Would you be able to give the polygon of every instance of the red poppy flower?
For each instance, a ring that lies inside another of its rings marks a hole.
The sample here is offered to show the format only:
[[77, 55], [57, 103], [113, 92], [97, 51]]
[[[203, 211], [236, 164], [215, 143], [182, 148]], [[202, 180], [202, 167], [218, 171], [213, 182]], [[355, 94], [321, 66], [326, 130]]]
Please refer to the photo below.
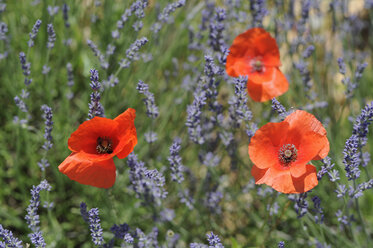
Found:
[[329, 151], [329, 142], [326, 136], [326, 130], [318, 120], [313, 115], [301, 110], [297, 110], [291, 114], [283, 121], [279, 123], [268, 123], [259, 129], [252, 138], [248, 148], [250, 159], [254, 164], [251, 172], [257, 184], [266, 184], [278, 191], [284, 193], [302, 193], [310, 190], [315, 187], [318, 183], [315, 166], [307, 163], [311, 160], [318, 160], [326, 157]]
[[275, 39], [270, 36], [270, 34], [261, 28], [252, 28], [237, 36], [234, 40], [232, 45], [229, 49], [230, 51], [227, 57], [226, 66], [226, 71], [228, 75], [233, 77], [244, 76], [248, 76], [247, 88], [249, 94], [254, 101], [263, 102], [284, 94], [288, 89], [288, 82], [283, 73], [279, 70], [279, 66], [281, 66], [279, 50], [276, 43]]
[[135, 114], [135, 110], [130, 108], [113, 120], [101, 117], [95, 117], [82, 123], [75, 132], [72, 133], [68, 141], [68, 147], [72, 152], [58, 167], [60, 171], [66, 175], [72, 180], [76, 181], [82, 184], [89, 185], [101, 188], [109, 188], [113, 186], [116, 176], [116, 168], [113, 159], [114, 155], [121, 159], [125, 158], [133, 151], [134, 147], [137, 143], [136, 129], [134, 125]]

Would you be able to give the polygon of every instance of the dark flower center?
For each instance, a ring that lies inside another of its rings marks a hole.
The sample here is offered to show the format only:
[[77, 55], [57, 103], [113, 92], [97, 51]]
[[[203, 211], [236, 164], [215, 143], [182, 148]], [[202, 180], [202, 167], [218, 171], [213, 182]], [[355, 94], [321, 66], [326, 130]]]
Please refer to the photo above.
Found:
[[113, 151], [112, 144], [112, 140], [110, 138], [106, 137], [98, 137], [97, 142], [96, 151], [100, 154], [105, 154], [103, 153], [111, 154]]
[[258, 72], [262, 72], [264, 68], [262, 67], [264, 67], [262, 61], [258, 59], [253, 59], [251, 62], [251, 66], [252, 66], [254, 71]]
[[296, 161], [298, 154], [298, 152], [294, 144], [286, 144], [282, 146], [279, 151], [279, 155], [278, 155], [280, 163], [285, 166], [289, 166], [291, 162], [292, 162]]

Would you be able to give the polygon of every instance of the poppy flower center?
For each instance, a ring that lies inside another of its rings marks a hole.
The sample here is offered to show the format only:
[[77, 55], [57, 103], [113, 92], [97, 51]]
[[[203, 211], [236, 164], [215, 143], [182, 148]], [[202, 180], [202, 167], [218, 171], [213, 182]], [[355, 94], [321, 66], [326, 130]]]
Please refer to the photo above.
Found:
[[297, 149], [296, 149], [295, 145], [291, 144], [286, 144], [282, 146], [279, 151], [279, 155], [278, 155], [280, 163], [285, 166], [289, 166], [291, 162], [292, 162], [296, 161], [298, 153]]
[[264, 69], [263, 63], [260, 59], [256, 58], [255, 58], [251, 60], [251, 63], [250, 63], [253, 69], [253, 71], [260, 72], [262, 72]]
[[113, 151], [112, 144], [112, 140], [110, 138], [106, 137], [98, 137], [97, 142], [96, 151], [100, 154], [105, 154], [103, 153], [111, 154]]

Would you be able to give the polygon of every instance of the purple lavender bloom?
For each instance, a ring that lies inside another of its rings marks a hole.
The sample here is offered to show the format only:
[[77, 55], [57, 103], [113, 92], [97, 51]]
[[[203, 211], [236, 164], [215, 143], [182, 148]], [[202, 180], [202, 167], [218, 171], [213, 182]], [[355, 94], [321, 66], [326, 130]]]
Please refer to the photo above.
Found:
[[70, 27], [70, 23], [68, 21], [68, 12], [70, 8], [69, 7], [65, 2], [62, 7], [63, 17], [66, 29], [67, 28], [69, 28]]
[[353, 130], [352, 134], [356, 136], [359, 140], [359, 147], [362, 147], [366, 145], [368, 132], [369, 132], [369, 125], [372, 123], [373, 119], [373, 102], [369, 103], [371, 104], [368, 104], [362, 109], [361, 114], [357, 117], [355, 122], [353, 126]]
[[207, 234], [207, 239], [208, 241], [210, 246], [208, 247], [213, 248], [224, 248], [224, 247], [221, 243], [220, 238], [212, 232], [211, 231], [211, 235]]
[[158, 230], [155, 226], [152, 231], [147, 235], [146, 235], [138, 228], [136, 229], [136, 233], [138, 237], [138, 244], [137, 244], [139, 248], [158, 247], [159, 247], [158, 244], [157, 238], [158, 234]]
[[219, 191], [208, 192], [204, 203], [207, 208], [213, 213], [217, 213], [218, 215], [221, 211], [221, 209], [219, 205], [223, 197], [223, 194]]
[[208, 167], [215, 167], [219, 164], [221, 159], [220, 156], [216, 155], [215, 155], [211, 152], [209, 152], [204, 156], [203, 161], [202, 163]]
[[298, 195], [288, 195], [289, 199], [295, 202], [294, 207], [295, 210], [297, 214], [297, 217], [300, 218], [304, 216], [308, 211], [308, 201], [306, 200], [308, 193], [309, 192], [305, 192]]
[[100, 62], [101, 67], [106, 70], [107, 69], [109, 68], [109, 63], [107, 62], [105, 57], [97, 47], [93, 41], [89, 40], [87, 40], [87, 44], [91, 49], [96, 57], [98, 57], [98, 58]]
[[180, 184], [184, 179], [183, 170], [184, 172], [184, 167], [182, 163], [182, 159], [179, 154], [181, 147], [181, 139], [177, 137], [178, 138], [175, 138], [173, 143], [170, 148], [170, 155], [168, 158], [169, 164], [170, 162], [171, 176], [172, 180], [177, 182]]
[[264, 0], [250, 0], [250, 9], [252, 13], [253, 17], [253, 27], [261, 27], [263, 26], [262, 22], [265, 15], [267, 15], [268, 11], [266, 8], [266, 1]]
[[337, 197], [339, 198], [343, 198], [346, 195], [347, 191], [346, 185], [342, 184], [338, 184], [337, 187], [338, 188], [334, 191], [337, 193]]
[[86, 223], [89, 223], [89, 216], [87, 211], [87, 207], [86, 203], [82, 202], [81, 201], [80, 208], [80, 212], [83, 219]]
[[173, 209], [165, 208], [160, 212], [161, 221], [166, 221], [171, 222], [175, 217], [175, 211]]
[[178, 195], [180, 199], [180, 202], [183, 203], [191, 210], [195, 207], [194, 206], [195, 201], [190, 194], [189, 189], [187, 189], [179, 191]]
[[23, 73], [25, 77], [24, 82], [25, 85], [28, 86], [31, 84], [32, 80], [29, 76], [31, 72], [31, 63], [27, 62], [25, 53], [24, 52], [20, 52], [19, 57]]
[[123, 68], [128, 68], [132, 62], [133, 61], [135, 61], [139, 59], [139, 51], [148, 41], [149, 40], [145, 37], [142, 38], [137, 40], [133, 43], [130, 46], [126, 51], [126, 58], [122, 59], [119, 63], [120, 67]]
[[185, 5], [186, 1], [184, 0], [179, 0], [175, 2], [168, 4], [162, 11], [158, 16], [158, 18], [156, 22], [152, 25], [151, 29], [156, 35], [161, 29], [163, 24], [166, 23], [170, 22], [170, 14], [176, 11], [176, 9], [181, 7]]
[[129, 244], [132, 244], [134, 242], [134, 238], [128, 233], [126, 233], [124, 237], [124, 241]]
[[46, 159], [44, 158], [42, 159], [38, 162], [37, 163], [41, 170], [42, 171], [43, 171], [48, 167], [50, 166], [49, 161]]
[[337, 220], [342, 224], [340, 225], [344, 225], [348, 226], [350, 223], [351, 218], [347, 217], [349, 216], [343, 215], [343, 212], [340, 210], [339, 209], [336, 213]]
[[318, 196], [314, 196], [312, 199], [314, 206], [314, 211], [316, 215], [315, 216], [315, 221], [318, 225], [319, 224], [323, 223], [324, 216], [323, 212], [323, 208], [321, 206], [321, 200]]
[[285, 119], [288, 114], [289, 114], [284, 106], [275, 98], [273, 98], [272, 101], [272, 110], [278, 114], [281, 118], [282, 120]]
[[4, 247], [21, 248], [23, 247], [22, 243], [23, 242], [17, 239], [19, 238], [14, 237], [12, 232], [6, 229], [5, 230], [1, 224], [0, 225], [0, 237], [3, 241], [4, 242], [0, 242], [0, 247]]
[[324, 175], [330, 172], [334, 166], [334, 163], [331, 163], [331, 158], [327, 156], [326, 158], [325, 156], [325, 158], [321, 160], [323, 164], [317, 174], [317, 179], [320, 181]]
[[47, 74], [48, 74], [51, 68], [49, 66], [45, 65], [43, 65], [42, 72], [42, 74], [46, 75]]
[[26, 105], [22, 99], [17, 96], [15, 96], [14, 99], [15, 103], [20, 110], [25, 113], [28, 113], [28, 109]]
[[104, 87], [109, 88], [107, 87], [112, 87], [116, 86], [119, 82], [119, 79], [112, 74], [110, 75], [109, 75], [108, 79], [103, 81], [103, 83]]
[[35, 245], [35, 247], [39, 248], [43, 248], [46, 247], [46, 244], [44, 239], [42, 235], [42, 232], [38, 231], [40, 232], [35, 232], [31, 234], [30, 233], [30, 237], [31, 243]]
[[371, 159], [371, 156], [369, 152], [364, 152], [362, 156], [362, 165], [363, 167], [367, 167], [367, 166], [369, 163]]
[[341, 56], [339, 59], [338, 57], [337, 63], [338, 61], [339, 71], [342, 75], [344, 75], [346, 74], [346, 65], [343, 58]]
[[143, 100], [144, 104], [145, 103], [147, 110], [147, 116], [150, 118], [154, 119], [158, 117], [159, 113], [158, 108], [155, 104], [154, 94], [150, 92], [149, 91], [149, 86], [145, 83], [143, 81], [139, 80], [138, 84], [136, 89], [137, 89], [139, 93], [144, 95], [145, 97]]
[[0, 14], [4, 12], [6, 8], [6, 4], [1, 2], [0, 3]]
[[285, 248], [285, 242], [284, 241], [280, 241], [278, 244], [278, 248]]
[[91, 100], [89, 104], [89, 109], [88, 118], [91, 119], [96, 116], [104, 117], [104, 109], [101, 103], [100, 104], [101, 95], [100, 93], [101, 85], [99, 81], [98, 82], [99, 78], [98, 71], [94, 69], [90, 70], [91, 75], [90, 79], [91, 81], [90, 85], [93, 91], [90, 96]]
[[115, 238], [122, 240], [124, 239], [125, 235], [129, 232], [129, 228], [128, 224], [124, 223], [119, 225], [114, 224], [110, 229], [110, 231], [114, 234]]
[[47, 47], [48, 49], [52, 49], [54, 46], [54, 44], [56, 40], [56, 36], [53, 26], [53, 24], [48, 24], [47, 26], [48, 40]]
[[70, 89], [74, 84], [74, 82], [73, 69], [71, 63], [67, 63], [66, 65], [67, 73], [67, 85]]
[[88, 213], [89, 217], [89, 221], [91, 234], [93, 243], [96, 245], [102, 245], [104, 240], [103, 241], [102, 233], [103, 235], [103, 231], [101, 227], [99, 215], [99, 209], [97, 208], [92, 208]]
[[44, 125], [45, 123], [45, 128], [44, 137], [45, 141], [42, 147], [43, 149], [47, 151], [51, 149], [53, 145], [52, 141], [52, 137], [51, 133], [53, 129], [53, 123], [52, 119], [53, 115], [52, 109], [46, 105], [42, 105], [41, 110], [44, 111], [43, 118], [45, 120]]
[[354, 180], [360, 177], [360, 171], [359, 167], [360, 161], [360, 154], [358, 151], [359, 143], [359, 139], [357, 135], [353, 135], [346, 141], [345, 146], [343, 152], [344, 157], [343, 162], [345, 167], [346, 175], [349, 181], [350, 180]]
[[59, 10], [59, 6], [48, 6], [47, 9], [49, 15], [53, 17], [53, 16], [57, 14]]
[[312, 54], [314, 52], [315, 48], [313, 45], [308, 46], [304, 51], [303, 50], [302, 57], [305, 59], [309, 58]]
[[34, 45], [34, 41], [37, 35], [41, 25], [42, 21], [38, 19], [35, 23], [33, 27], [31, 32], [29, 34], [30, 40], [29, 38], [28, 45], [29, 47], [33, 47]]
[[38, 214], [37, 213], [38, 208], [40, 204], [40, 192], [43, 190], [50, 191], [52, 187], [48, 184], [47, 180], [43, 180], [39, 185], [35, 186], [31, 189], [31, 196], [30, 203], [26, 210], [27, 210], [27, 214], [25, 217], [27, 223], [32, 232], [39, 232], [40, 230], [39, 224], [40, 222], [40, 218]]
[[161, 198], [162, 199], [166, 198], [167, 192], [164, 188], [165, 184], [165, 179], [163, 175], [155, 169], [153, 170], [148, 170], [143, 162], [138, 160], [137, 156], [132, 152], [128, 157], [127, 163], [130, 168], [130, 175], [131, 187], [134, 191], [136, 193], [136, 197], [144, 200], [145, 202], [150, 204], [155, 203], [160, 206], [161, 202]]
[[235, 96], [231, 97], [231, 98], [228, 102], [230, 106], [229, 109], [229, 116], [231, 125], [236, 128], [240, 127], [240, 126], [242, 122], [246, 123], [252, 119], [252, 113], [249, 109], [247, 105], [247, 98], [248, 100], [247, 93], [246, 85], [247, 83], [247, 77], [239, 77], [234, 79], [235, 92]]
[[116, 48], [117, 47], [111, 44], [108, 44], [106, 51], [106, 56], [109, 56], [114, 54]]
[[223, 38], [223, 32], [225, 28], [224, 22], [226, 18], [226, 10], [222, 8], [216, 8], [215, 11], [214, 18], [210, 21], [209, 28], [209, 38], [208, 43], [214, 50], [219, 52], [223, 50], [222, 49], [226, 47], [226, 45]]

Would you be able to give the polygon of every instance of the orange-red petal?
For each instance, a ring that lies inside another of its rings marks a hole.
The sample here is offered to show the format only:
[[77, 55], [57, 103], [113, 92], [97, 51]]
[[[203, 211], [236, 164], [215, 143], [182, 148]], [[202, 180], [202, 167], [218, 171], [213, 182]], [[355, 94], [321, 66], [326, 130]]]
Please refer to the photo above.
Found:
[[73, 152], [58, 166], [59, 170], [66, 175], [72, 180], [76, 181], [81, 184], [94, 186], [101, 188], [108, 188], [112, 187], [115, 181], [116, 175], [116, 170], [114, 162], [112, 158], [102, 161], [93, 161], [87, 160], [82, 151], [77, 153]]
[[263, 102], [279, 96], [283, 94], [288, 90], [289, 84], [284, 74], [276, 67], [266, 67], [264, 72], [255, 72], [250, 74], [248, 80], [247, 86], [248, 92], [250, 96], [254, 101]]
[[277, 191], [288, 194], [297, 193], [303, 193], [308, 191], [315, 187], [318, 183], [316, 172], [316, 168], [313, 166], [308, 164], [304, 166], [305, 168], [305, 173], [302, 177], [296, 178], [291, 176], [290, 170], [277, 170], [273, 168], [264, 169], [260, 169], [253, 165], [251, 172], [257, 184], [266, 184], [271, 187]]
[[316, 160], [322, 159], [322, 158], [326, 157], [330, 149], [329, 142], [326, 135], [327, 133], [321, 122], [316, 119], [316, 117], [311, 114], [301, 110], [297, 110], [286, 117], [284, 121], [288, 122], [290, 126], [288, 130], [295, 130], [300, 133], [314, 132], [322, 136], [322, 146], [319, 152], [311, 159]]
[[118, 158], [122, 159], [126, 157], [133, 151], [134, 147], [137, 143], [137, 136], [136, 129], [134, 124], [135, 116], [136, 118], [135, 110], [130, 108], [123, 113], [114, 119], [114, 121], [118, 122], [118, 132], [120, 137], [120, 141], [118, 145], [119, 150], [117, 154]]
[[84, 151], [88, 155], [89, 153], [91, 159], [95, 159], [97, 156], [102, 157], [98, 160], [106, 160], [116, 155], [115, 153], [109, 154], [97, 154], [96, 148], [97, 146], [97, 139], [100, 137], [107, 137], [112, 138], [113, 146], [115, 147], [119, 141], [119, 140], [115, 138], [117, 135], [117, 131], [118, 123], [115, 121], [107, 118], [99, 117], [94, 117], [93, 119], [85, 121], [80, 125], [76, 131], [72, 133], [68, 141], [68, 146], [71, 151], [76, 152]]
[[289, 126], [287, 122], [282, 122], [278, 123], [268, 123], [259, 129], [252, 138], [249, 145], [248, 150], [251, 161], [255, 164], [258, 168], [263, 169], [275, 166], [279, 163], [278, 158], [279, 145], [280, 145], [287, 132]]
[[245, 72], [240, 70], [239, 68], [245, 68], [236, 65], [236, 63], [241, 63], [245, 64], [250, 67], [250, 61], [254, 58], [260, 58], [264, 65], [272, 67], [278, 67], [281, 65], [279, 52], [278, 47], [274, 38], [272, 38], [268, 32], [261, 28], [252, 28], [241, 34], [237, 36], [234, 40], [232, 45], [229, 49], [229, 53], [227, 57], [226, 66], [226, 70], [228, 75], [235, 77], [242, 75], [249, 75]]

